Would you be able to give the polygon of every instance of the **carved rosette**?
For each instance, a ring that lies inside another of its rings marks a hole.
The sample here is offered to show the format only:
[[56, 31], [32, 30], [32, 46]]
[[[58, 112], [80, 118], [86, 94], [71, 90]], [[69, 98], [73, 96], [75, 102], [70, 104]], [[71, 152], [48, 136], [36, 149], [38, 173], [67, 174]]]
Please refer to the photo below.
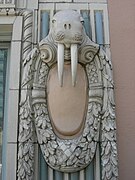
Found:
[[88, 64], [92, 61], [94, 60], [95, 56], [98, 52], [98, 48], [99, 49], [97, 45], [95, 43], [94, 47], [93, 45], [87, 45], [82, 48], [79, 49], [79, 62], [84, 63], [82, 64], [87, 64], [88, 62]]

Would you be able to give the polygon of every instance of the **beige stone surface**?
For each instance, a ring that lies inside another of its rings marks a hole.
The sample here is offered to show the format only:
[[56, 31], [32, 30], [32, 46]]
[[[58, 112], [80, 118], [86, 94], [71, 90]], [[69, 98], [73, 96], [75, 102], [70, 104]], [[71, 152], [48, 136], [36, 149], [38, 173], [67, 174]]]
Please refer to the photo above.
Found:
[[9, 95], [8, 98], [8, 108], [6, 118], [7, 116], [7, 142], [10, 143], [15, 143], [17, 142], [18, 128], [18, 108], [19, 98], [18, 100], [19, 96], [19, 90], [10, 90], [8, 94]]
[[7, 144], [7, 150], [6, 154], [7, 152], [6, 161], [6, 168], [8, 169], [6, 169], [8, 173], [7, 172], [5, 176], [7, 177], [4, 179], [9, 180], [16, 180], [16, 170], [17, 166], [16, 168], [17, 154], [17, 144]]
[[78, 64], [77, 75], [77, 82], [74, 88], [72, 85], [71, 70], [71, 66], [70, 64], [66, 64], [65, 66], [64, 64], [64, 71], [63, 84], [62, 88], [59, 84], [57, 72], [57, 66], [56, 66], [51, 70], [49, 74], [48, 87], [48, 101], [50, 112], [50, 116], [51, 114], [53, 124], [57, 132], [62, 135], [67, 136], [72, 136], [79, 132], [82, 128], [84, 120], [85, 109], [86, 105], [87, 93], [87, 82], [85, 72], [80, 64], [79, 66]]
[[19, 80], [20, 76], [19, 78], [20, 70], [20, 64], [21, 48], [21, 41], [12, 41], [11, 43], [11, 47], [10, 62], [9, 78], [9, 88], [12, 89], [19, 89]]
[[[22, 24], [23, 18], [22, 16], [18, 16], [18, 18], [17, 16], [14, 22], [13, 27], [12, 41], [21, 41], [22, 35], [22, 28], [23, 22]], [[19, 26], [19, 31], [18, 29]]]
[[109, 5], [110, 31], [111, 44], [112, 60], [114, 68], [115, 92], [116, 104], [117, 126], [118, 142], [119, 164], [119, 180], [135, 180], [135, 1], [133, 0], [128, 1], [126, 0], [120, 1], [122, 0], [113, 1], [108, 1]]

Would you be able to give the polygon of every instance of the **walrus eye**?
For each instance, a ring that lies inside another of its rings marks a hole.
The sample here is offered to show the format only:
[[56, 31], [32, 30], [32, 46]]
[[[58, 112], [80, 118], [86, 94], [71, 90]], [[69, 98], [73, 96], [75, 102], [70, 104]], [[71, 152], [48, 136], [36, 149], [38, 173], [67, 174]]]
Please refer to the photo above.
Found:
[[57, 21], [54, 19], [53, 18], [52, 23], [55, 23]]
[[80, 17], [80, 21], [82, 24], [83, 25], [84, 25], [84, 21], [83, 17]]
[[84, 20], [81, 21], [82, 25], [84, 25]]

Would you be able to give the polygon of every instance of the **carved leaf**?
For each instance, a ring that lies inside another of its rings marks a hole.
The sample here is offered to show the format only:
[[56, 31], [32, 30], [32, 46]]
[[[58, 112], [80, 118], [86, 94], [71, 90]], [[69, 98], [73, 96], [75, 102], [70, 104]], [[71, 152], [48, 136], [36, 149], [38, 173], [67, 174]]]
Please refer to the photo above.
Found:
[[54, 156], [49, 156], [49, 160], [50, 164], [55, 165], [56, 160], [55, 160]]
[[[100, 50], [100, 57], [102, 65], [102, 70], [104, 89], [103, 107], [102, 111], [103, 115], [102, 116], [102, 120], [101, 129], [102, 127], [101, 136], [101, 147], [102, 151], [101, 155], [102, 169], [102, 179], [105, 180], [103, 179], [113, 180], [111, 179], [117, 180], [118, 174], [119, 173], [115, 172], [118, 170], [117, 154], [116, 139], [116, 133], [115, 128], [116, 130], [115, 115], [115, 105], [113, 95], [113, 89], [112, 70], [112, 66], [110, 60], [108, 59], [103, 51], [104, 50]], [[114, 172], [113, 173], [114, 168], [116, 171]]]

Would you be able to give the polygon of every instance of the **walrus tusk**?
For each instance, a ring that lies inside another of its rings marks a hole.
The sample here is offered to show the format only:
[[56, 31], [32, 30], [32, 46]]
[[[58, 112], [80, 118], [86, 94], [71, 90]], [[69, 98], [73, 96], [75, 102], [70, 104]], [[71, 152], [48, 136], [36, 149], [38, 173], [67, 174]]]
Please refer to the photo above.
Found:
[[63, 86], [63, 76], [64, 62], [64, 45], [62, 44], [58, 44], [57, 60], [58, 62], [58, 77], [60, 85], [61, 86]]
[[78, 61], [78, 57], [77, 44], [71, 44], [71, 66], [72, 80], [72, 85], [75, 86], [76, 82], [77, 67]]

